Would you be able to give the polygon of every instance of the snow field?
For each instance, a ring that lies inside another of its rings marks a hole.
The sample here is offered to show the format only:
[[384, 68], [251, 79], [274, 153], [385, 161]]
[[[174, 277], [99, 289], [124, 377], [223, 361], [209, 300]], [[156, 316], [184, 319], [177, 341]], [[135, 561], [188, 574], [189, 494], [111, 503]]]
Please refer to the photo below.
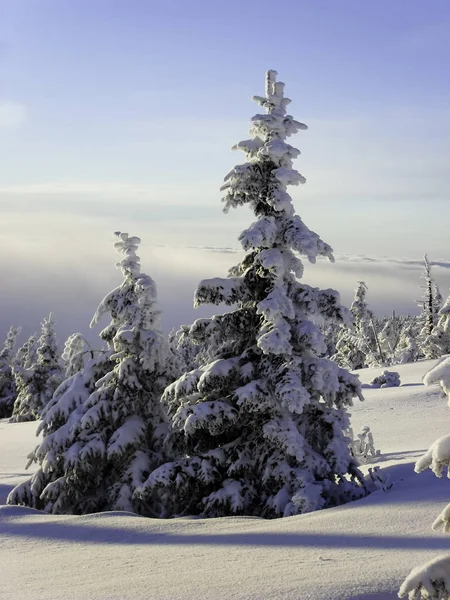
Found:
[[[437, 361], [424, 361], [397, 367], [403, 384], [398, 388], [364, 390], [366, 402], [354, 404], [352, 424], [355, 432], [365, 425], [371, 426], [377, 450], [381, 450], [380, 460], [365, 467], [379, 464], [394, 484], [389, 492], [379, 491], [364, 499], [339, 507], [295, 517], [267, 521], [256, 518], [186, 519], [162, 520], [145, 519], [128, 513], [114, 512], [80, 516], [53, 516], [32, 509], [13, 506], [0, 507], [0, 599], [5, 600], [145, 600], [245, 600], [387, 600], [396, 598], [400, 584], [412, 568], [446, 553], [450, 548], [450, 536], [431, 530], [432, 522], [450, 499], [450, 485], [446, 478], [438, 479], [429, 470], [419, 475], [414, 473], [414, 463], [435, 439], [449, 432], [450, 413], [436, 385], [426, 389], [421, 383], [424, 373]], [[0, 500], [4, 502], [7, 491], [25, 477], [26, 455], [34, 448], [36, 423], [10, 424], [3, 420], [0, 424]], [[361, 381], [366, 384], [379, 372], [375, 369], [360, 370]]]

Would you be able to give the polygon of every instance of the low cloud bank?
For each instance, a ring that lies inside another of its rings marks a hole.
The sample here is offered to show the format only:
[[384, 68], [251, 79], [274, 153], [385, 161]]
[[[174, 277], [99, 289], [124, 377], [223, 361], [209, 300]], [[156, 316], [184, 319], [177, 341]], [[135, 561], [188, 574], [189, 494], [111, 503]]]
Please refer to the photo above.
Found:
[[[0, 240], [9, 249], [4, 248], [0, 262], [0, 276], [3, 283], [0, 301], [0, 333], [3, 337], [10, 325], [21, 325], [23, 338], [37, 330], [40, 320], [51, 311], [57, 322], [58, 337], [62, 343], [72, 332], [79, 331], [95, 341], [101, 328], [89, 330], [89, 323], [98, 304], [107, 293], [121, 282], [121, 274], [114, 266], [117, 258], [110, 239], [99, 238], [79, 239], [75, 237], [62, 243], [40, 237], [23, 239], [18, 243], [4, 238]], [[216, 276], [226, 276], [229, 268], [239, 261], [240, 253], [232, 248], [151, 246], [144, 239], [140, 250], [142, 269], [154, 278], [158, 287], [160, 307], [163, 311], [163, 327], [167, 331], [184, 323], [190, 323], [197, 318], [223, 311], [221, 306], [193, 308], [193, 297], [196, 286], [201, 279]], [[394, 310], [399, 313], [417, 313], [415, 301], [421, 296], [420, 261], [369, 257], [338, 257], [335, 265], [322, 260], [313, 266], [306, 262], [304, 281], [313, 286], [338, 289], [344, 304], [350, 305], [357, 280], [365, 280], [369, 287], [368, 300], [376, 315], [389, 314]], [[435, 275], [445, 297], [450, 283], [449, 263], [437, 261]]]

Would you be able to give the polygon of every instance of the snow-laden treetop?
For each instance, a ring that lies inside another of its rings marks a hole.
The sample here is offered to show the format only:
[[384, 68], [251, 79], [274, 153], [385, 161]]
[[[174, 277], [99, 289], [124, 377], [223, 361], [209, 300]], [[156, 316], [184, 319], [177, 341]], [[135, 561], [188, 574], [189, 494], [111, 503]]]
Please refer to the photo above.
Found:
[[[287, 191], [287, 186], [303, 184], [306, 180], [293, 166], [293, 161], [301, 152], [286, 142], [287, 138], [301, 130], [306, 130], [307, 126], [287, 114], [287, 105], [292, 101], [284, 96], [284, 83], [276, 81], [276, 71], [271, 70], [266, 73], [266, 96], [254, 96], [253, 100], [265, 109], [265, 114], [257, 114], [253, 117], [250, 131], [252, 138], [238, 143], [232, 148], [244, 151], [247, 160], [245, 164], [236, 166], [225, 178], [225, 183], [220, 190], [227, 192], [223, 199], [225, 212], [234, 207], [248, 203], [260, 219], [241, 234], [240, 240], [244, 250], [260, 247], [288, 247], [306, 257], [313, 263], [318, 256], [323, 256], [333, 261], [332, 250], [330, 246], [321, 240], [317, 234], [309, 230], [295, 213], [291, 197]], [[303, 269], [300, 261], [291, 261], [290, 268], [298, 277], [302, 276]]]
[[156, 284], [150, 276], [141, 272], [140, 258], [136, 253], [141, 241], [138, 237], [127, 235], [129, 233], [115, 232], [118, 241], [113, 245], [122, 258], [115, 266], [120, 268], [124, 277], [121, 285], [107, 294], [98, 307], [90, 324], [91, 328], [97, 325], [105, 315], [111, 315], [111, 321], [105, 329], [101, 331], [100, 336], [108, 344], [109, 348], [117, 352], [119, 347], [126, 338], [131, 342], [137, 332], [146, 331], [147, 339], [146, 343], [153, 344], [153, 332], [156, 330], [160, 331], [159, 320], [160, 311], [155, 308], [157, 300], [157, 291]]

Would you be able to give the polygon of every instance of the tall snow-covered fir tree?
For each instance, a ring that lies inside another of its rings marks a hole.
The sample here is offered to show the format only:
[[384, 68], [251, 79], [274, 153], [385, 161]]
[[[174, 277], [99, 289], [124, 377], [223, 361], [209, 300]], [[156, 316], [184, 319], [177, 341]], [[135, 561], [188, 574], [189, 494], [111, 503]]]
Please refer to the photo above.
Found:
[[26, 421], [37, 420], [40, 416], [43, 409], [51, 399], [54, 392], [61, 382], [63, 378], [62, 368], [59, 356], [55, 333], [54, 323], [51, 315], [42, 321], [41, 334], [37, 346], [36, 357], [32, 357], [33, 346], [30, 339], [30, 343], [27, 349], [26, 365], [15, 364], [14, 370], [17, 386], [17, 395], [14, 405], [12, 417], [12, 421]]
[[423, 298], [416, 302], [422, 309], [418, 319], [420, 327], [420, 332], [418, 338], [418, 343], [422, 357], [429, 359], [438, 358], [441, 354], [440, 348], [437, 343], [436, 336], [433, 336], [433, 332], [437, 324], [442, 303], [442, 297], [439, 289], [431, 273], [431, 265], [428, 259], [427, 254], [424, 257], [424, 270], [421, 276], [425, 283], [421, 287], [424, 291]]
[[350, 308], [353, 318], [353, 327], [342, 326], [336, 344], [336, 352], [332, 358], [340, 365], [349, 369], [359, 369], [364, 367], [382, 363], [383, 361], [380, 355], [378, 343], [374, 329], [373, 322], [373, 313], [369, 308], [367, 302], [367, 293], [368, 287], [364, 281], [358, 281], [354, 299]]
[[115, 247], [123, 259], [116, 265], [121, 268], [124, 278], [122, 284], [106, 296], [98, 308], [91, 325], [97, 324], [103, 315], [109, 314], [112, 322], [99, 334], [109, 347], [108, 351], [97, 353], [78, 335], [70, 337], [65, 347], [66, 371], [72, 374], [57, 390], [53, 399], [44, 412], [39, 430], [43, 435], [42, 442], [29, 457], [41, 466], [35, 475], [12, 491], [8, 499], [10, 504], [23, 504], [55, 513], [83, 514], [105, 510], [125, 510], [138, 511], [144, 514], [153, 514], [151, 506], [133, 498], [134, 489], [145, 480], [151, 470], [161, 463], [161, 449], [163, 436], [167, 433], [160, 402], [161, 394], [165, 386], [173, 380], [172, 365], [168, 362], [167, 345], [159, 326], [159, 312], [156, 308], [156, 286], [150, 277], [140, 272], [140, 258], [135, 254], [141, 239], [119, 232]]
[[14, 349], [17, 337], [20, 331], [19, 327], [11, 327], [8, 332], [2, 351], [0, 353], [0, 418], [10, 417], [12, 413], [13, 407], [17, 392], [12, 368], [12, 364], [15, 356]]
[[306, 256], [312, 264], [318, 256], [333, 260], [332, 249], [295, 214], [287, 186], [306, 182], [293, 167], [293, 160], [300, 152], [286, 142], [286, 138], [307, 127], [287, 114], [286, 108], [290, 100], [284, 97], [284, 84], [276, 80], [276, 71], [268, 71], [265, 96], [252, 98], [266, 111], [252, 118], [251, 138], [234, 146], [245, 153], [247, 162], [234, 168], [225, 179], [225, 211], [248, 203], [257, 218], [239, 237], [246, 254], [241, 263], [230, 269], [228, 278], [203, 279], [196, 290], [195, 305], [222, 304], [235, 307], [229, 312], [198, 320], [190, 327], [190, 335], [200, 344], [208, 339], [208, 362], [185, 374], [165, 390], [163, 397], [171, 420], [172, 432], [168, 440], [171, 455], [177, 458], [155, 470], [137, 493], [143, 498], [158, 492], [165, 510], [163, 516], [190, 514], [213, 516], [240, 514], [276, 517], [293, 515], [340, 504], [362, 496], [366, 491], [343, 431], [350, 427], [347, 409], [361, 393], [359, 379], [323, 356], [326, 351], [323, 335], [313, 320], [317, 317], [350, 325], [352, 319], [349, 311], [340, 305], [338, 292], [330, 289], [320, 290], [300, 282], [304, 267], [298, 255]]

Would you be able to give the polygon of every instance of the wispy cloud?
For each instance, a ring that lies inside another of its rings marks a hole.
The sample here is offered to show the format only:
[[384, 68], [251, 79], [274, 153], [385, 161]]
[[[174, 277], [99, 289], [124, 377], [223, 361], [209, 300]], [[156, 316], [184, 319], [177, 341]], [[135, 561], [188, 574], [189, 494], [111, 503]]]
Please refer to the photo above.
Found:
[[[0, 193], [7, 194], [30, 195], [46, 194], [47, 195], [70, 195], [74, 194], [81, 195], [118, 195], [122, 196], [127, 194], [132, 195], [142, 195], [155, 194], [167, 196], [176, 196], [182, 193], [186, 189], [183, 185], [145, 184], [139, 184], [123, 182], [113, 182], [103, 181], [99, 182], [67, 181], [46, 181], [48, 182], [16, 184], [0, 186]], [[0, 125], [1, 123], [1, 106], [0, 108]]]
[[[367, 263], [380, 264], [385, 263], [393, 265], [402, 266], [406, 268], [423, 268], [424, 264], [424, 259], [413, 259], [390, 257], [378, 257], [362, 255], [337, 255], [335, 260], [356, 263]], [[430, 265], [436, 267], [447, 269], [450, 269], [450, 261], [442, 260], [430, 260]]]
[[[368, 264], [381, 264], [385, 263], [389, 265], [402, 266], [408, 268], [423, 268], [424, 264], [423, 258], [414, 259], [397, 257], [363, 255], [335, 254], [335, 258], [337, 262]], [[242, 249], [237, 247], [201, 246], [188, 245], [190, 246], [169, 246], [174, 249], [180, 249], [184, 248], [200, 250], [202, 251], [228, 254], [235, 253], [243, 253]], [[440, 259], [435, 260], [429, 260], [430, 265], [439, 268], [450, 269], [450, 261]]]
[[27, 111], [25, 106], [21, 104], [13, 102], [0, 101], [0, 128], [4, 129], [9, 128], [13, 128], [18, 126], [25, 122], [27, 118]]

